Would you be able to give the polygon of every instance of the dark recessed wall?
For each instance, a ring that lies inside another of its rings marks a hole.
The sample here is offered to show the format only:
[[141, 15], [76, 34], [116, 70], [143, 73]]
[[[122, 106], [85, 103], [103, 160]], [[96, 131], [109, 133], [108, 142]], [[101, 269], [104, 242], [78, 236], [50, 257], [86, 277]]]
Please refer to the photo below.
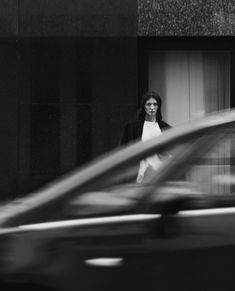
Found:
[[1, 197], [17, 196], [34, 189], [48, 181], [75, 167], [83, 164], [91, 159], [116, 147], [123, 125], [130, 117], [136, 109], [137, 97], [137, 47], [136, 36], [137, 28], [136, 1], [130, 0], [124, 1], [118, 0], [84, 0], [80, 1], [66, 0], [10, 0], [4, 1], [0, 0], [0, 74], [1, 132], [0, 157], [2, 162], [0, 168], [1, 178], [0, 183], [1, 191]]
[[134, 116], [137, 105], [137, 47], [136, 38], [117, 37], [109, 38], [85, 38], [22, 38], [13, 45], [0, 46], [1, 54], [1, 117], [4, 127], [2, 133], [2, 141], [0, 151], [5, 161], [5, 166], [1, 165], [1, 171], [4, 178], [1, 183], [7, 194], [17, 195], [34, 189], [48, 181], [117, 147], [121, 133], [124, 124]]
[[18, 179], [18, 162], [19, 140], [18, 131], [19, 133], [19, 105], [20, 99], [18, 99], [19, 88], [18, 69], [18, 61], [19, 57], [17, 49], [13, 46], [9, 45], [0, 45], [0, 137], [1, 141], [0, 146], [0, 177], [1, 197], [4, 197], [17, 191]]

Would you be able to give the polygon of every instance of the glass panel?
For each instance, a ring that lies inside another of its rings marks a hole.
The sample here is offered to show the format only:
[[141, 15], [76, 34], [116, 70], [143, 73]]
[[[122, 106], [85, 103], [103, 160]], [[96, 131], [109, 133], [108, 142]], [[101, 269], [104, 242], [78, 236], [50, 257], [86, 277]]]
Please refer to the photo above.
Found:
[[[195, 150], [194, 154], [184, 163], [179, 167], [177, 172], [171, 174], [169, 178], [162, 183], [154, 195], [152, 195], [151, 200], [157, 201], [160, 196], [171, 193], [185, 196], [189, 195], [198, 202], [192, 207], [212, 207], [235, 206], [235, 162], [235, 133], [232, 131], [227, 131], [222, 138], [215, 143], [208, 147], [208, 149], [203, 154], [203, 147], [207, 147], [208, 145], [206, 141], [199, 151]], [[207, 136], [208, 143], [211, 136]], [[198, 203], [200, 199], [202, 204]]]

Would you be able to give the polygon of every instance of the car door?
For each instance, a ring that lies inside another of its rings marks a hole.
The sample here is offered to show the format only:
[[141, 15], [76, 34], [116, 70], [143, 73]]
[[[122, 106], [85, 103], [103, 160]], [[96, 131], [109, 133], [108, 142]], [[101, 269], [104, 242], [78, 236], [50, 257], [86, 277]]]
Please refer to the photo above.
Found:
[[[89, 290], [93, 290], [97, 288], [100, 290], [140, 290], [144, 287], [142, 277], [146, 271], [144, 266], [148, 268], [152, 262], [148, 260], [150, 252], [146, 239], [148, 237], [150, 228], [160, 223], [161, 215], [149, 214], [128, 214], [130, 215], [111, 216], [96, 218], [48, 222], [28, 225], [21, 225], [16, 233], [10, 241], [10, 247], [6, 256], [10, 256], [15, 259], [8, 265], [8, 269], [11, 273], [11, 277], [15, 280], [14, 273], [20, 278], [19, 274], [27, 274], [27, 279], [44, 278], [45, 283], [47, 280], [55, 290]], [[145, 286], [151, 287], [151, 282]]]

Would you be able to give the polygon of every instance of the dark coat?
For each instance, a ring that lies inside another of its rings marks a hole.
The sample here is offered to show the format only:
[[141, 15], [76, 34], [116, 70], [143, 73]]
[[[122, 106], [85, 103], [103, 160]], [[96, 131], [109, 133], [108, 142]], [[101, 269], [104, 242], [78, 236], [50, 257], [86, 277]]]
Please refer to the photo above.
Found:
[[[136, 121], [128, 123], [125, 125], [119, 144], [122, 145], [126, 144], [130, 142], [140, 140], [142, 135], [144, 120], [136, 120]], [[171, 126], [165, 122], [161, 120], [162, 121], [158, 121], [158, 124], [162, 132], [163, 131], [168, 129], [172, 127]]]

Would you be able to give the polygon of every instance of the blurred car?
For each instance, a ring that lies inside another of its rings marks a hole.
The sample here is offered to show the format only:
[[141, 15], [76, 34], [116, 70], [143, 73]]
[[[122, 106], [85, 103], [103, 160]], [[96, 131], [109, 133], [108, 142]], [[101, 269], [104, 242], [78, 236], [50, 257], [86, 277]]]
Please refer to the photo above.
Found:
[[[167, 131], [157, 138], [144, 142], [137, 142], [106, 155], [77, 170], [73, 171], [29, 195], [0, 204], [0, 290], [15, 290], [21, 287], [25, 290], [167, 290], [235, 290], [234, 270], [235, 246], [235, 110], [221, 112]], [[149, 168], [142, 183], [136, 182], [140, 162], [156, 154], [161, 162], [156, 167]]]

